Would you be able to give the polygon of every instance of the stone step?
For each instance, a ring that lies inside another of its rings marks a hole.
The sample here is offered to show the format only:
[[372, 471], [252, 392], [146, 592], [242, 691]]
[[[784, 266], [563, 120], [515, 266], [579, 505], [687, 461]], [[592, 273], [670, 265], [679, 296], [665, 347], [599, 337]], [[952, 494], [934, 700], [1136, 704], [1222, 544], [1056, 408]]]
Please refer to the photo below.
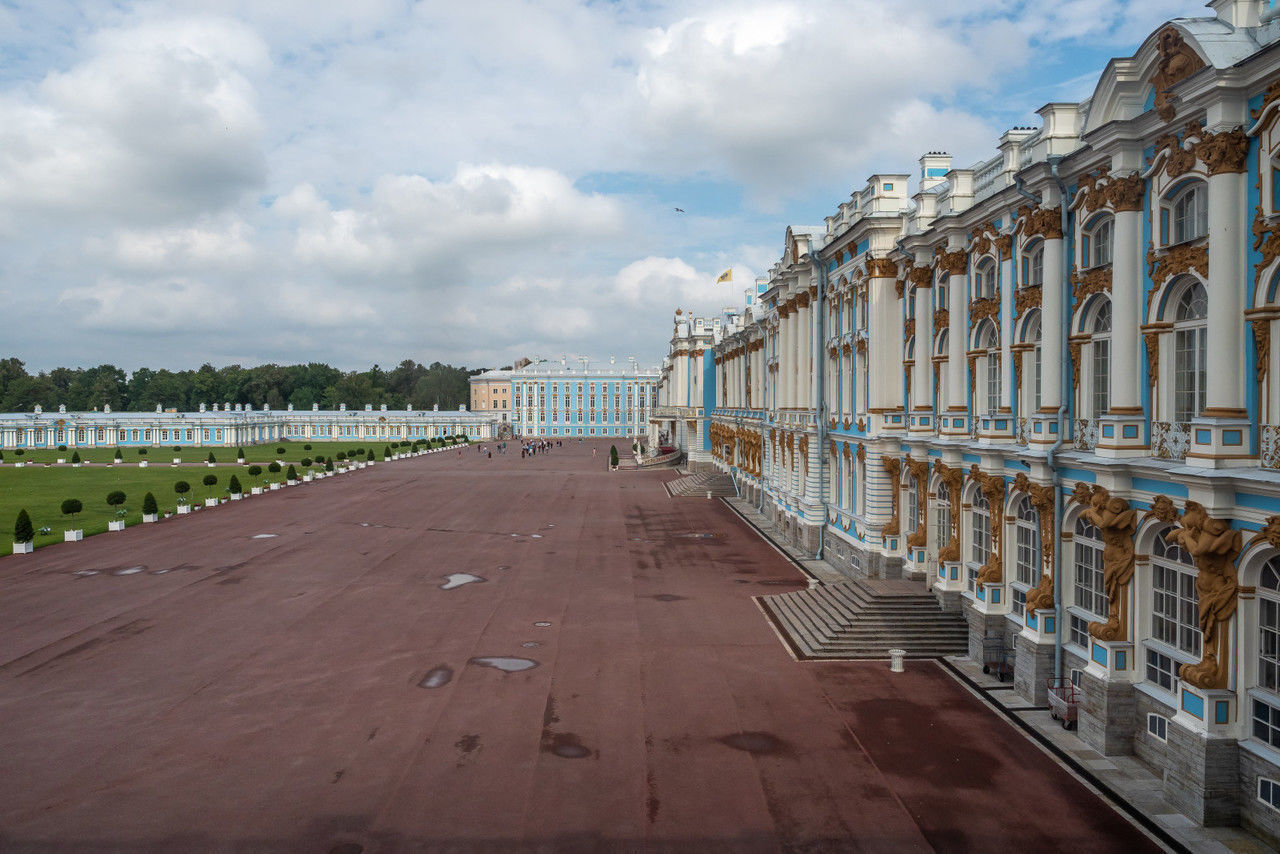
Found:
[[887, 657], [889, 649], [902, 649], [914, 657], [960, 654], [968, 650], [968, 627], [961, 615], [942, 612], [932, 596], [909, 583], [870, 580], [866, 583], [851, 581], [817, 585], [808, 589], [761, 597], [757, 599], [802, 658]]

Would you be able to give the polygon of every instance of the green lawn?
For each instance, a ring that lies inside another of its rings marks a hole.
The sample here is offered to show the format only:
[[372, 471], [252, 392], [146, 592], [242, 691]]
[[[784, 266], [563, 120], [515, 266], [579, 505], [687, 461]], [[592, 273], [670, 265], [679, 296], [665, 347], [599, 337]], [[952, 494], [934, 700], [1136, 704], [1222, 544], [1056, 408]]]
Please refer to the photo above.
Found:
[[[205, 497], [223, 497], [232, 474], [237, 475], [246, 495], [256, 480], [247, 474], [247, 467], [187, 468], [119, 466], [95, 468], [45, 467], [27, 467], [20, 469], [7, 466], [0, 468], [0, 555], [12, 554], [13, 523], [20, 509], [27, 509], [37, 533], [34, 542], [37, 548], [63, 540], [63, 530], [75, 527], [82, 528], [86, 536], [107, 531], [108, 523], [116, 518], [116, 508], [108, 506], [105, 499], [109, 491], [120, 490], [125, 492], [126, 525], [141, 524], [143, 498], [148, 490], [154, 494], [161, 514], [175, 510], [177, 495], [172, 487], [176, 481], [185, 480], [192, 486], [188, 496], [191, 504], [203, 504]], [[61, 502], [68, 498], [78, 498], [85, 508], [74, 520], [60, 513]], [[283, 481], [287, 468], [279, 474], [269, 474], [265, 468], [255, 483], [265, 486], [270, 480]], [[212, 488], [202, 485], [205, 474], [216, 474], [219, 483]], [[45, 525], [51, 529], [49, 534], [41, 535], [38, 530]]]
[[[360, 440], [351, 441], [281, 442], [244, 446], [247, 463], [268, 463], [278, 458], [276, 448], [285, 448], [282, 459], [297, 464], [303, 457], [334, 456], [340, 451], [349, 453], [363, 448], [362, 460], [372, 448], [378, 461], [382, 459], [384, 448], [390, 447], [390, 440]], [[142, 459], [149, 460], [153, 465], [168, 464], [177, 456], [185, 463], [206, 461], [211, 450], [218, 463], [235, 463], [237, 449], [224, 447], [212, 448], [187, 447], [175, 452], [171, 446], [148, 447], [146, 455], [140, 454], [138, 448], [122, 448], [121, 453], [125, 463], [135, 463]], [[42, 463], [52, 463], [61, 457], [70, 462], [73, 452], [78, 451], [83, 462], [106, 463], [112, 462], [116, 450], [113, 445], [93, 448], [69, 449], [65, 451], [38, 449], [30, 449], [20, 456], [13, 450], [5, 450], [3, 462], [7, 464], [19, 461]], [[403, 442], [394, 451], [408, 450], [408, 443]]]
[[[124, 452], [125, 465], [84, 467], [32, 465], [17, 468], [11, 465], [0, 466], [0, 555], [11, 555], [13, 525], [19, 510], [26, 508], [37, 533], [34, 540], [36, 548], [63, 540], [64, 529], [82, 528], [85, 536], [106, 532], [117, 511], [105, 502], [106, 494], [117, 489], [125, 492], [126, 525], [141, 524], [144, 493], [153, 492], [161, 515], [175, 511], [178, 497], [172, 487], [178, 480], [186, 481], [192, 488], [186, 495], [191, 505], [203, 505], [204, 498], [225, 496], [231, 476], [236, 474], [246, 495], [255, 484], [265, 486], [272, 481], [284, 481], [290, 461], [296, 466], [300, 477], [304, 472], [298, 461], [305, 456], [323, 455], [327, 458], [361, 448], [375, 450], [375, 458], [381, 463], [383, 448], [390, 444], [318, 443], [283, 443], [245, 447], [247, 465], [233, 465], [235, 449], [221, 449], [215, 452], [220, 464], [212, 468], [201, 466], [171, 467], [172, 454], [157, 458], [155, 449], [145, 457], [151, 461], [147, 468], [138, 467], [136, 450]], [[73, 520], [60, 514], [61, 502], [69, 497], [79, 499], [85, 508]], [[283, 470], [275, 475], [266, 470], [268, 462], [274, 461], [276, 447], [286, 447]], [[59, 452], [36, 451], [16, 459], [55, 460]], [[85, 458], [95, 452], [100, 462], [110, 461], [114, 454], [113, 447], [81, 454]], [[264, 469], [256, 479], [248, 474], [248, 465], [256, 462]], [[219, 479], [215, 487], [205, 487], [201, 481], [211, 473]], [[188, 463], [205, 457], [180, 455]], [[39, 534], [40, 527], [50, 527], [49, 534]], [[6, 463], [15, 459], [11, 452], [6, 453]], [[407, 445], [395, 450], [408, 451]]]

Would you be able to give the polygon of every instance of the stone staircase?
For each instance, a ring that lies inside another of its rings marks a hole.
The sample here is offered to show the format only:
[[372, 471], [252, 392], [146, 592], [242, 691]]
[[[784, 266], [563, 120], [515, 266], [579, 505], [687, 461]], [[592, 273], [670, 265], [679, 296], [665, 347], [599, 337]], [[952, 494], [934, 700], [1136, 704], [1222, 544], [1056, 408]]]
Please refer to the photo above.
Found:
[[738, 495], [731, 476], [718, 472], [700, 472], [675, 479], [666, 483], [667, 490], [672, 497], [688, 497], [705, 498], [709, 491], [713, 497], [725, 497]]
[[933, 596], [916, 583], [875, 579], [864, 579], [822, 584], [803, 590], [755, 598], [800, 659], [889, 658], [888, 649], [902, 648], [908, 657], [921, 658], [963, 654], [968, 651], [968, 627], [961, 614], [943, 612]]

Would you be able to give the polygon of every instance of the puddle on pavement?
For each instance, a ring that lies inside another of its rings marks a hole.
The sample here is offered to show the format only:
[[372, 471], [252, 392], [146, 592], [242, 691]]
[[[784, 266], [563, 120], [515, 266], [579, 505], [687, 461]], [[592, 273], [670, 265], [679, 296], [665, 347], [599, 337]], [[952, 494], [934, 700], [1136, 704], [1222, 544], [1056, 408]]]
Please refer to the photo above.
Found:
[[123, 576], [141, 573], [146, 568], [143, 566], [133, 566], [127, 568], [113, 571], [112, 575]]
[[586, 758], [592, 755], [592, 751], [581, 743], [580, 739], [577, 735], [570, 733], [551, 733], [544, 735], [542, 748], [544, 752], [550, 753], [561, 758], [572, 759]]
[[506, 673], [521, 672], [538, 666], [539, 662], [531, 659], [515, 657], [493, 656], [483, 656], [469, 659], [468, 663], [480, 666], [494, 668]]
[[756, 755], [768, 755], [788, 752], [790, 747], [786, 742], [767, 732], [753, 731], [746, 731], [720, 737], [718, 741], [728, 747]]
[[80, 570], [74, 572], [73, 575], [80, 577], [86, 577], [93, 576], [98, 574], [98, 570]]
[[450, 682], [454, 674], [454, 670], [446, 665], [440, 665], [428, 671], [422, 680], [418, 683], [419, 687], [430, 689], [442, 687]]
[[536, 534], [536, 533], [531, 535], [531, 538], [542, 538], [542, 534]]
[[678, 537], [683, 538], [706, 539], [720, 538], [724, 534], [716, 533], [709, 533], [700, 532], [696, 533], [689, 533], [677, 535]]
[[509, 565], [500, 565], [496, 568], [500, 571], [510, 570], [512, 567]]
[[162, 575], [167, 573], [171, 570], [162, 568], [161, 569], [151, 570], [151, 574], [156, 575]]
[[532, 624], [536, 627], [550, 627], [553, 623], [546, 621], [539, 621]]
[[522, 648], [538, 648], [542, 646], [542, 643], [534, 641], [527, 641], [522, 643]]
[[253, 535], [251, 539], [259, 539], [274, 538], [280, 535], [273, 533], [264, 533], [262, 534]]
[[470, 583], [482, 583], [487, 580], [482, 577], [467, 573], [454, 573], [444, 577], [446, 583], [439, 585], [440, 589], [447, 590], [454, 589]]

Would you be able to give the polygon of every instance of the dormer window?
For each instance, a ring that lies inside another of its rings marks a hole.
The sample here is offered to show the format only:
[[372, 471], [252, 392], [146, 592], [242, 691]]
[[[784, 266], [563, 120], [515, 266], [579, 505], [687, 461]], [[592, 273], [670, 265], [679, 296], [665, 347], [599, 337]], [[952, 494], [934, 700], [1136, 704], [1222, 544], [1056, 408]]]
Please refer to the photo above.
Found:
[[1205, 183], [1197, 181], [1192, 183], [1172, 196], [1161, 209], [1161, 230], [1162, 244], [1173, 245], [1189, 241], [1205, 236], [1208, 230], [1207, 213], [1207, 196]]
[[1113, 219], [1109, 216], [1100, 219], [1085, 233], [1082, 253], [1087, 265], [1091, 267], [1099, 267], [1108, 265], [1112, 262], [1113, 244]]

